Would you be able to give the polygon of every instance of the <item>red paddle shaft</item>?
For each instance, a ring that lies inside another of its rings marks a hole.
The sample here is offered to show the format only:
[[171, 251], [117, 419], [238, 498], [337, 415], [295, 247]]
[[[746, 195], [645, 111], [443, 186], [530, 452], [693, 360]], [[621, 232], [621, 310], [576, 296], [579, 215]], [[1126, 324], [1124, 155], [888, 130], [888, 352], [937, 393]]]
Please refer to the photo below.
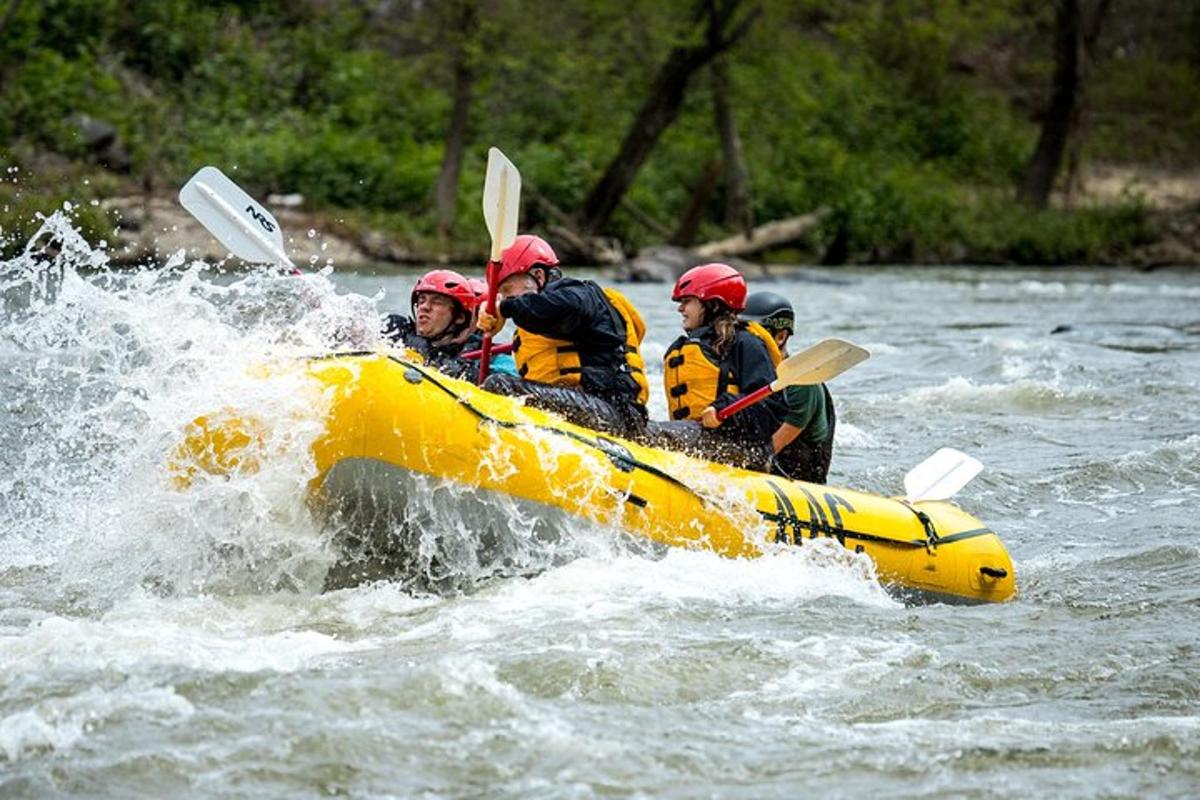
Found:
[[[496, 279], [500, 265], [498, 261], [489, 261], [486, 271], [488, 289], [486, 310], [489, 315], [495, 317], [497, 313], [496, 306], [497, 283]], [[490, 364], [490, 355], [492, 351], [492, 338], [491, 334], [485, 334], [482, 345], [480, 360], [478, 384], [482, 385], [488, 375]]]
[[762, 400], [773, 392], [772, 386], [769, 384], [758, 389], [751, 393], [740, 398], [724, 408], [717, 411], [717, 416], [718, 420], [723, 421], [741, 410]]
[[[490, 351], [492, 355], [511, 353], [513, 349], [513, 343], [505, 343], [503, 344], [494, 344]], [[479, 359], [483, 352], [482, 348], [462, 353], [460, 357], [468, 359]]]

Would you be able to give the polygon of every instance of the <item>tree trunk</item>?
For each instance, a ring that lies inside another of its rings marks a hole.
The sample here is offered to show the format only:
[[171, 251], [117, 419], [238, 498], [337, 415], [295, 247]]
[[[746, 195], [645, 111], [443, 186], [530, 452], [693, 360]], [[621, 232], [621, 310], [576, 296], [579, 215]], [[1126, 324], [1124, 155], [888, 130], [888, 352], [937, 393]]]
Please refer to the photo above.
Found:
[[681, 247], [689, 247], [694, 240], [706, 207], [711, 199], [721, 173], [722, 164], [720, 160], [714, 159], [707, 163], [697, 180], [688, 205], [676, 229], [669, 239], [670, 244]]
[[1062, 164], [1071, 132], [1075, 126], [1082, 102], [1089, 51], [1093, 51], [1111, 0], [1100, 0], [1090, 20], [1085, 22], [1081, 0], [1058, 0], [1056, 10], [1055, 41], [1055, 68], [1052, 80], [1050, 103], [1044, 117], [1037, 145], [1018, 190], [1018, 199], [1037, 208], [1045, 208]]
[[[0, 41], [2, 41], [4, 36], [4, 32], [15, 17], [21, 6], [22, 0], [10, 0], [8, 6], [0, 20]], [[8, 59], [0, 54], [0, 87], [2, 87], [5, 81], [5, 76]]]
[[595, 233], [605, 226], [660, 137], [679, 115], [690, 77], [743, 36], [760, 11], [756, 6], [734, 24], [733, 19], [743, 0], [704, 0], [699, 7], [708, 19], [706, 34], [703, 43], [673, 48], [660, 70], [650, 92], [629, 129], [618, 152], [583, 203], [581, 228], [586, 232]]
[[724, 222], [727, 227], [748, 235], [753, 226], [753, 221], [746, 166], [736, 123], [729, 101], [729, 82], [724, 58], [718, 58], [711, 65], [713, 84], [715, 121], [721, 140], [727, 197]]
[[434, 188], [434, 202], [438, 235], [445, 240], [449, 235], [455, 219], [459, 178], [466, 142], [472, 91], [475, 75], [469, 44], [478, 29], [478, 7], [475, 0], [463, 0], [452, 16], [456, 28], [447, 32], [456, 42], [453, 58], [454, 83], [452, 93], [452, 110], [445, 141], [443, 161]]
[[8, 7], [0, 21], [0, 36], [5, 30], [15, 16], [20, 7], [22, 0], [10, 0]]

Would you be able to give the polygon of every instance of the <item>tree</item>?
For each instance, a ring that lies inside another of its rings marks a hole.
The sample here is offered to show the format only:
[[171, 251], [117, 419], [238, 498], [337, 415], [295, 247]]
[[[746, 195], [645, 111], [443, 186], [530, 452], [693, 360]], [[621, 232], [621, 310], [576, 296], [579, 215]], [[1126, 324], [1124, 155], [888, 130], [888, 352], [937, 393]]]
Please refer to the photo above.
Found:
[[747, 234], [753, 226], [753, 221], [746, 166], [740, 139], [729, 99], [729, 81], [726, 67], [725, 58], [718, 58], [712, 63], [711, 70], [713, 83], [715, 123], [721, 140], [726, 193], [725, 225]]
[[583, 203], [581, 227], [585, 233], [597, 234], [608, 221], [662, 134], [678, 117], [690, 79], [693, 75], [734, 44], [745, 34], [761, 10], [757, 5], [742, 13], [742, 0], [699, 0], [693, 18], [695, 24], [705, 20], [705, 31], [701, 41], [674, 47], [658, 72], [651, 89], [624, 138], [619, 150]]
[[479, 27], [479, 10], [477, 0], [457, 0], [448, 11], [446, 36], [452, 41], [451, 68], [453, 73], [452, 108], [446, 134], [443, 158], [433, 193], [438, 236], [444, 238], [448, 236], [453, 225], [456, 211], [459, 178], [467, 137], [472, 90], [476, 75], [475, 49]]
[[1077, 122], [1085, 85], [1086, 69], [1100, 31], [1101, 25], [1111, 0], [1099, 0], [1089, 20], [1085, 15], [1082, 0], [1058, 0], [1056, 5], [1055, 34], [1055, 67], [1052, 79], [1049, 105], [1044, 115], [1037, 145], [1018, 189], [1018, 199], [1039, 208], [1046, 207], [1056, 178], [1061, 167], [1069, 138]]

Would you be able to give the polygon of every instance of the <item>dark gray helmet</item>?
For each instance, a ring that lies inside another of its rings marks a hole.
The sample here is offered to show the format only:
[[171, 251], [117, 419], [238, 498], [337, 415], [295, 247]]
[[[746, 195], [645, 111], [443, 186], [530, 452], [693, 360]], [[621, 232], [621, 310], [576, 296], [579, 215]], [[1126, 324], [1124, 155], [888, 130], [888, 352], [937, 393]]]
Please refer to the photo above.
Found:
[[743, 320], [757, 322], [769, 330], [785, 329], [794, 334], [795, 326], [795, 314], [791, 303], [783, 296], [775, 292], [767, 291], [753, 292], [747, 297], [745, 309], [740, 315]]

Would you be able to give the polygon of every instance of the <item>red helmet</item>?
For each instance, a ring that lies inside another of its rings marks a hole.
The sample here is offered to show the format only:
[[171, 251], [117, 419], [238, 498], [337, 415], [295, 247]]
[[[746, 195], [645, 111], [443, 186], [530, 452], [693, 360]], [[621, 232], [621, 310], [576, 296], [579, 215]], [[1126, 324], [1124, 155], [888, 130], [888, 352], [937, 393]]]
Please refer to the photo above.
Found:
[[468, 279], [468, 283], [476, 298], [476, 303], [481, 304], [486, 300], [488, 289], [485, 279], [472, 277]]
[[435, 293], [448, 297], [456, 302], [468, 313], [474, 309], [477, 303], [477, 298], [467, 279], [460, 274], [450, 270], [434, 270], [424, 275], [419, 279], [412, 292], [411, 303], [415, 308], [418, 293]]
[[695, 297], [702, 301], [713, 299], [722, 301], [733, 310], [739, 312], [744, 309], [747, 292], [746, 281], [738, 271], [729, 265], [718, 263], [711, 263], [692, 268], [683, 274], [676, 282], [672, 295], [672, 300], [677, 302], [686, 297]]
[[554, 267], [559, 263], [555, 252], [545, 240], [535, 235], [523, 234], [516, 237], [511, 245], [503, 251], [496, 281], [497, 285], [512, 275], [528, 272], [535, 266]]

